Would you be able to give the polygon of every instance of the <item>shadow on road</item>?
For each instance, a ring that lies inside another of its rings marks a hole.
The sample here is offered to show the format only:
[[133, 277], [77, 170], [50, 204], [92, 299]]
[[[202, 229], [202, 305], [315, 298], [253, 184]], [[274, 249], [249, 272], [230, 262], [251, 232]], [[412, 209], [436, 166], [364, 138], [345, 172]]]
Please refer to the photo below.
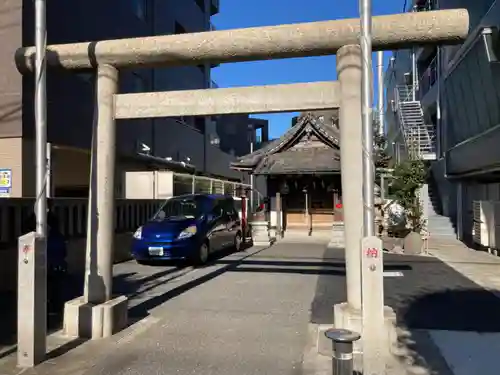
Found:
[[[8, 356], [16, 352], [17, 336], [17, 293], [13, 292], [9, 293], [3, 293], [0, 297], [2, 308], [0, 311], [0, 359]], [[80, 295], [84, 285], [75, 276], [69, 275], [61, 286], [61, 292], [64, 300], [70, 300]], [[47, 316], [47, 333], [50, 334], [62, 329], [62, 315], [63, 317], [62, 305]]]
[[[431, 257], [384, 254], [385, 270], [390, 263], [403, 272], [403, 277], [384, 277], [385, 303], [393, 308], [397, 315], [397, 324], [400, 329], [399, 345], [407, 350], [401, 360], [406, 362], [410, 361], [416, 366], [427, 368], [431, 374], [451, 374], [443, 358], [439, 355], [439, 351], [428, 334], [428, 330], [472, 331], [477, 332], [500, 332], [500, 299], [490, 292], [481, 287], [436, 258]], [[311, 322], [318, 324], [333, 324], [333, 305], [346, 301], [345, 276], [333, 273], [329, 275], [320, 273], [317, 284], [315, 296], [311, 308]], [[343, 249], [326, 249], [324, 258], [344, 261]]]
[[[316, 275], [345, 276], [345, 262], [313, 261], [315, 262], [308, 261], [286, 260], [288, 261], [278, 260], [244, 260], [239, 263], [239, 266], [232, 272], [276, 273], [293, 274]], [[385, 271], [394, 271], [411, 270], [411, 267], [403, 264], [392, 264], [383, 266]], [[231, 264], [232, 261], [226, 260], [218, 260], [217, 264]]]
[[[244, 259], [267, 249], [266, 247], [255, 252], [250, 252], [243, 257], [244, 258], [237, 259], [223, 267], [214, 270], [192, 280], [186, 282], [162, 294], [154, 296], [145, 300], [142, 302], [133, 306], [129, 310], [129, 317], [132, 323], [149, 316], [149, 311], [178, 296], [221, 275], [222, 274], [237, 267]], [[220, 259], [235, 253], [231, 250], [216, 253], [206, 266], [201, 268], [207, 268], [218, 263]], [[134, 296], [137, 296], [167, 283], [179, 277], [174, 276], [174, 277], [151, 285], [144, 289], [138, 290]], [[240, 250], [240, 253], [245, 252], [251, 245], [247, 245]]]
[[[159, 271], [142, 277], [137, 278], [138, 271], [120, 273], [113, 278], [113, 293], [126, 295], [132, 300], [156, 288], [182, 276], [189, 271], [187, 265], [177, 264], [170, 262], [163, 262], [154, 264]], [[0, 359], [8, 356], [16, 352], [17, 336], [17, 292], [0, 294], [0, 301], [2, 305], [0, 312]], [[238, 265], [232, 264], [209, 273], [201, 277], [181, 285], [164, 294], [147, 299], [143, 302], [134, 305], [129, 309], [130, 325], [147, 316], [149, 311], [172, 298], [181, 294], [216, 277], [230, 269]], [[83, 293], [84, 275], [69, 275], [62, 285], [63, 301], [68, 301], [82, 295]], [[48, 335], [62, 329], [63, 317], [63, 303], [59, 309], [48, 316]], [[55, 358], [78, 346], [86, 340], [76, 340], [71, 341], [48, 354], [48, 358]], [[217, 252], [205, 267], [209, 267], [222, 258], [234, 253], [232, 250]], [[251, 245], [245, 245], [240, 252], [246, 251]], [[170, 268], [161, 270], [162, 266]]]

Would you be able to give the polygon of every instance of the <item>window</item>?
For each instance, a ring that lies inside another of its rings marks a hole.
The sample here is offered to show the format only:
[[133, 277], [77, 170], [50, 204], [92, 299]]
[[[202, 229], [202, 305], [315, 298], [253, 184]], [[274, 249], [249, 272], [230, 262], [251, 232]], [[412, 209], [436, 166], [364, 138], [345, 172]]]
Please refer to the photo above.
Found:
[[221, 199], [216, 201], [216, 203], [212, 211], [213, 215], [217, 217], [224, 217], [230, 220], [236, 220], [240, 217], [234, 206], [234, 203], [232, 199]]
[[204, 12], [205, 10], [205, 0], [195, 0], [196, 3], [200, 9]]
[[203, 204], [200, 198], [194, 197], [190, 197], [182, 198], [179, 197], [175, 198], [167, 199], [162, 206], [154, 216], [153, 220], [164, 220], [165, 218], [178, 217], [195, 218], [199, 217], [202, 213], [203, 209], [202, 210]]
[[228, 199], [224, 200], [224, 209], [226, 213], [230, 218], [232, 220], [236, 220], [239, 218], [239, 214], [235, 206], [235, 201], [232, 199]]
[[136, 15], [139, 19], [144, 21], [146, 19], [147, 1], [148, 0], [132, 0], [134, 5], [134, 11]]
[[224, 214], [224, 209], [221, 201], [217, 201], [212, 211], [212, 214], [216, 217], [222, 217]]

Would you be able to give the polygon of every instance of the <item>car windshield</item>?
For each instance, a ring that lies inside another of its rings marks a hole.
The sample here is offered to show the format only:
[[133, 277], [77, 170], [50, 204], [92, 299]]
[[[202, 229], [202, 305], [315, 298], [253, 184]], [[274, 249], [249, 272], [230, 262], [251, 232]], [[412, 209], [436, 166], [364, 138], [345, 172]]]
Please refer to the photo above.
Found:
[[175, 197], [166, 200], [158, 211], [152, 219], [161, 221], [167, 218], [179, 217], [182, 218], [194, 218], [198, 217], [201, 213], [201, 204], [200, 200], [195, 197]]

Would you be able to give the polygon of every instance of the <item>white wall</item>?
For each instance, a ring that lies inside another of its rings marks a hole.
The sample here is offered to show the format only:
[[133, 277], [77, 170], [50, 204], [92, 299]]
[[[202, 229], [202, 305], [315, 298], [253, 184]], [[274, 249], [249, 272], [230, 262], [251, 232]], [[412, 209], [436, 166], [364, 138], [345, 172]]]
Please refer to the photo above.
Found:
[[126, 199], [166, 199], [173, 196], [173, 177], [174, 173], [169, 171], [126, 171], [125, 174], [124, 194]]

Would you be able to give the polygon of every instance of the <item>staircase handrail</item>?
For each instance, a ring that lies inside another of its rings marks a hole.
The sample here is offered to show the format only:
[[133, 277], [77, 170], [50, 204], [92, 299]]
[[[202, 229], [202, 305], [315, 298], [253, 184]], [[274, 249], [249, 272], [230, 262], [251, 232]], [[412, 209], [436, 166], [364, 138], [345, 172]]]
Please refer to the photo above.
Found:
[[[406, 123], [402, 108], [401, 103], [418, 102], [415, 97], [415, 91], [416, 87], [409, 85], [400, 85], [395, 87], [395, 97], [397, 104], [396, 110], [398, 114], [399, 125], [405, 147], [409, 155], [420, 158], [426, 153], [434, 151], [433, 144], [433, 138], [431, 134], [431, 127], [432, 125], [424, 123], [416, 127], [411, 127]], [[423, 120], [423, 113], [421, 108], [419, 105], [420, 114]]]
[[396, 111], [398, 115], [398, 120], [400, 132], [401, 132], [405, 148], [408, 150], [409, 149], [408, 145], [407, 138], [405, 135], [405, 128], [404, 119], [402, 115], [400, 103], [400, 93], [398, 87], [395, 88], [395, 93], [397, 106]]
[[396, 88], [396, 93], [398, 103], [401, 102], [406, 102], [415, 101], [414, 96], [415, 98], [414, 94], [416, 94], [416, 86], [410, 85], [397, 85]]

